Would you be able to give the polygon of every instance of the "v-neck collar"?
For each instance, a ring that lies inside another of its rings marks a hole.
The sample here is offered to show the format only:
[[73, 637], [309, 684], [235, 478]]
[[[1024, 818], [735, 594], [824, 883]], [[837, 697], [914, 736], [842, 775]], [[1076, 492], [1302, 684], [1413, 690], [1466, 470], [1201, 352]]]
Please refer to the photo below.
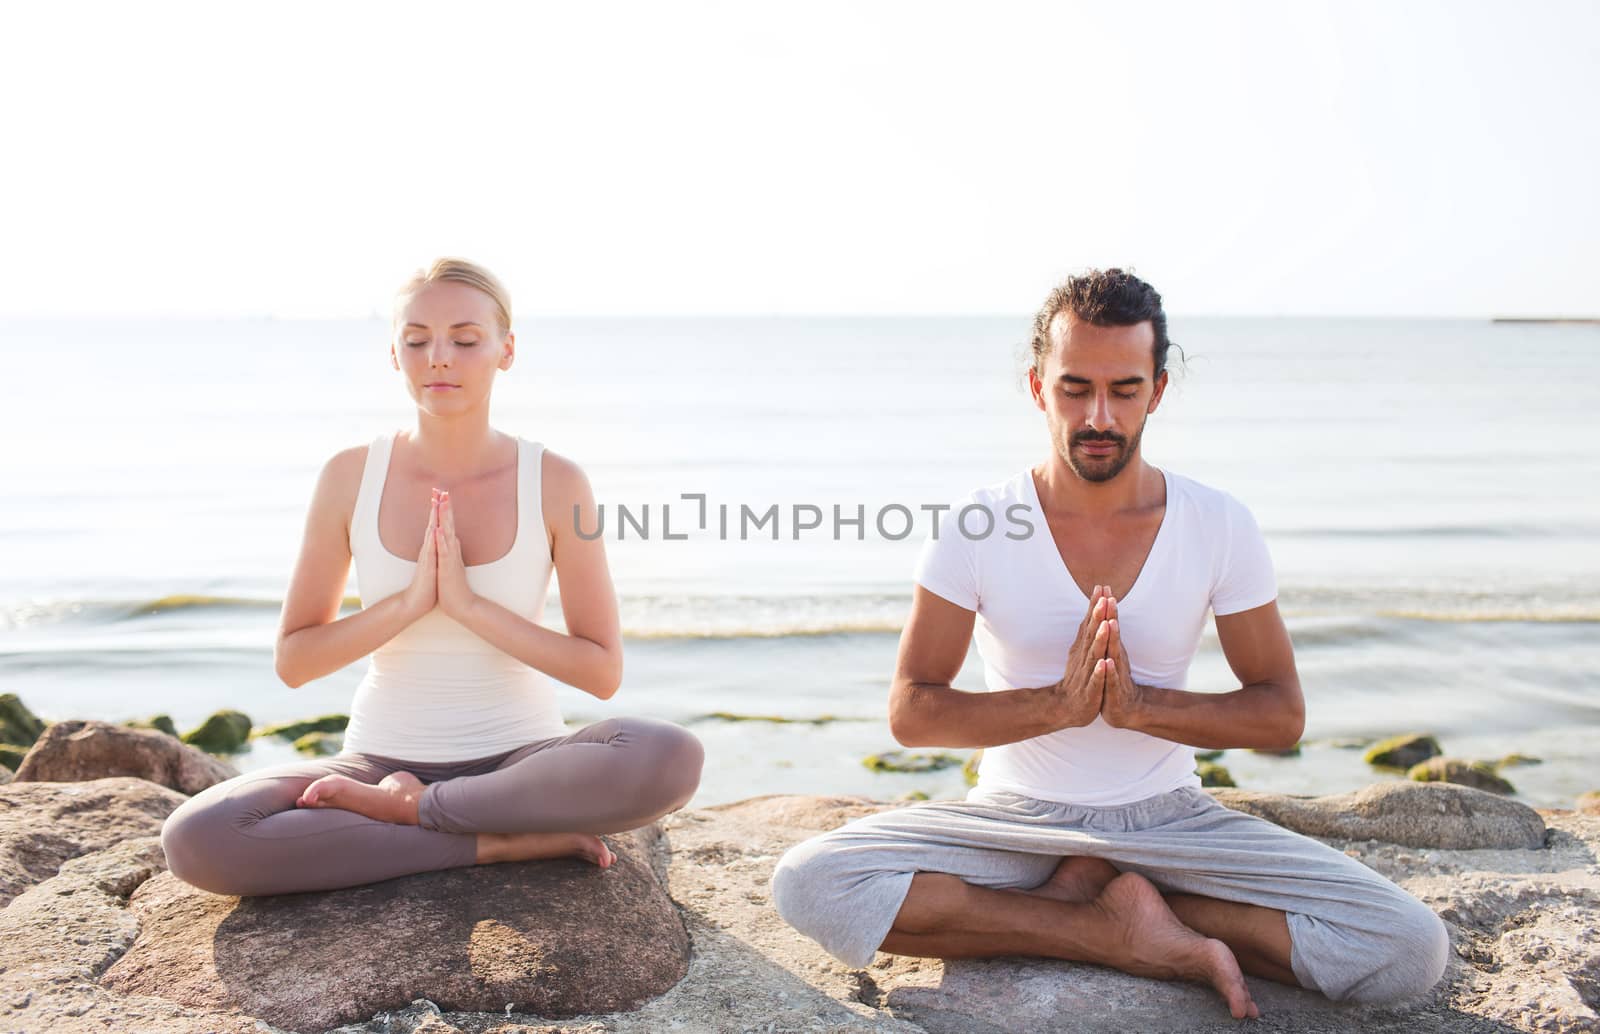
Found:
[[[1032, 506], [1036, 508], [1044, 525], [1042, 537], [1056, 567], [1072, 588], [1087, 605], [1088, 600], [1061, 553], [1050, 530], [1047, 517], [1037, 490], [1033, 471], [1030, 466], [1022, 474], [1027, 495]], [[1162, 474], [1165, 491], [1165, 504], [1161, 522], [1132, 585], [1126, 594], [1118, 600], [1119, 611], [1127, 601], [1134, 599], [1139, 588], [1144, 582], [1143, 576], [1167, 535], [1174, 503], [1173, 480], [1163, 468], [1156, 468]]]

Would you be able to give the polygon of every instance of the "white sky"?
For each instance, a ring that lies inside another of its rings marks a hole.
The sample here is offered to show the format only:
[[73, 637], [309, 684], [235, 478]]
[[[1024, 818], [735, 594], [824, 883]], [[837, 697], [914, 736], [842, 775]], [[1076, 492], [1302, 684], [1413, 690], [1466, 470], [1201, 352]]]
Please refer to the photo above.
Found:
[[8, 4], [0, 9], [0, 313], [331, 316], [387, 312], [391, 292], [408, 271], [439, 253], [485, 262], [509, 283], [519, 314], [1030, 312], [1057, 277], [1086, 265], [1131, 265], [1160, 289], [1172, 313], [1600, 314], [1600, 3], [826, 3], [671, 3], [648, 4]]

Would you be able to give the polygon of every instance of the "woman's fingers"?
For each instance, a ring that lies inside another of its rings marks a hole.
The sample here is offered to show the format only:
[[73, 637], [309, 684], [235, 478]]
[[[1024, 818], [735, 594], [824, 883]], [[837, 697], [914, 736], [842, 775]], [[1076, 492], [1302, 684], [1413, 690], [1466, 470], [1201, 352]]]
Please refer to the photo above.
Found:
[[438, 504], [436, 499], [430, 507], [430, 514], [427, 528], [419, 557], [419, 563], [426, 565], [432, 562], [435, 555], [435, 533], [438, 517]]

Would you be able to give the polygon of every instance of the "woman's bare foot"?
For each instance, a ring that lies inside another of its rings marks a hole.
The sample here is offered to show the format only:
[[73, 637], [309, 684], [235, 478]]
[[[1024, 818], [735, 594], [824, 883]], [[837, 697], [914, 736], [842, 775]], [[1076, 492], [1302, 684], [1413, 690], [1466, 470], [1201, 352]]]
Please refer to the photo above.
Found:
[[1114, 948], [1106, 963], [1133, 974], [1169, 980], [1175, 979], [1209, 983], [1225, 998], [1234, 1019], [1259, 1018], [1259, 1010], [1253, 1002], [1234, 954], [1222, 941], [1204, 937], [1181, 923], [1153, 884], [1137, 874], [1125, 873], [1111, 880], [1094, 902], [1122, 933], [1125, 940]]
[[477, 865], [509, 861], [571, 857], [587, 860], [602, 869], [608, 868], [615, 860], [615, 856], [601, 838], [592, 834], [572, 833], [479, 833], [477, 837]]
[[1102, 859], [1082, 856], [1070, 856], [1063, 859], [1049, 879], [1042, 885], [1029, 889], [1025, 893], [1069, 902], [1082, 903], [1095, 900], [1110, 882], [1120, 874], [1114, 866]]
[[419, 779], [407, 772], [399, 771], [386, 776], [376, 785], [363, 783], [343, 775], [326, 775], [311, 783], [296, 802], [297, 807], [335, 808], [354, 812], [376, 820], [406, 825], [418, 825], [418, 807], [424, 787]]

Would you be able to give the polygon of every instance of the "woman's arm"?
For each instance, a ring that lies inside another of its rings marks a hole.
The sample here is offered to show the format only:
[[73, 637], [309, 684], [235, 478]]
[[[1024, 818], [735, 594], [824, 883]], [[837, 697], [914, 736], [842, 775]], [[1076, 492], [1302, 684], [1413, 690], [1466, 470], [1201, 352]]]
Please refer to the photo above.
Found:
[[592, 490], [582, 470], [572, 461], [546, 450], [542, 458], [542, 509], [559, 586], [561, 606], [568, 632], [561, 634], [530, 621], [484, 597], [474, 597], [459, 620], [481, 638], [524, 663], [600, 699], [610, 699], [621, 684], [623, 657], [617, 602], [600, 536], [586, 541], [577, 534], [577, 528], [599, 527]]
[[[355, 447], [333, 456], [322, 468], [307, 517], [301, 550], [285, 596], [273, 655], [277, 676], [292, 689], [338, 670], [374, 651], [420, 617], [410, 593], [398, 593], [337, 621], [352, 558], [347, 528], [365, 461], [365, 448]], [[425, 574], [430, 581], [435, 577], [431, 571]]]

